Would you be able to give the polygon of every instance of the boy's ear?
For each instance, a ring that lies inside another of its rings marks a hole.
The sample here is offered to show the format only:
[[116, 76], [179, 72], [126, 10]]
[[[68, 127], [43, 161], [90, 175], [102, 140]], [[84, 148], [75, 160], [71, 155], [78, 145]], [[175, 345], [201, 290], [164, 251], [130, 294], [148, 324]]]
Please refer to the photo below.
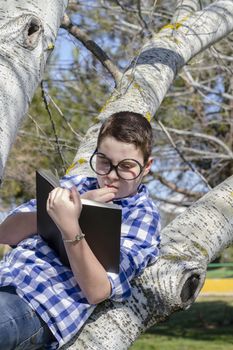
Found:
[[144, 169], [144, 175], [143, 176], [147, 175], [149, 172], [153, 163], [153, 159], [154, 160], [151, 156], [148, 160]]

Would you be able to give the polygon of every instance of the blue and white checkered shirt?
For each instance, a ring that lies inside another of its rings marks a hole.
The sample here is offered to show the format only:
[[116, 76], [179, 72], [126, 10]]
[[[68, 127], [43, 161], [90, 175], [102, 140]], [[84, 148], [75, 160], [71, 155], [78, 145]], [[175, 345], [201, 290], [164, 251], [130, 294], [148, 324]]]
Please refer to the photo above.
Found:
[[[36, 233], [33, 237], [23, 240], [0, 262], [0, 286], [12, 285], [16, 287], [16, 292], [37, 312], [50, 328], [57, 341], [48, 345], [46, 349], [57, 349], [70, 340], [82, 326], [96, 307], [88, 303], [74, 278], [72, 271], [61, 263], [55, 252], [43, 241]], [[159, 215], [155, 205], [148, 195], [148, 190], [144, 185], [140, 185], [137, 193], [133, 196], [113, 201], [122, 207], [121, 261], [119, 274], [113, 273], [107, 273], [112, 287], [110, 299], [116, 301], [123, 301], [131, 295], [130, 280], [141, 273], [146, 266], [156, 261], [159, 251], [160, 238], [159, 233]], [[76, 175], [74, 176], [65, 176], [61, 182], [62, 187], [70, 188], [75, 184], [80, 194], [99, 187], [96, 178], [84, 178]], [[36, 201], [32, 200], [18, 208], [12, 213], [36, 211]]]

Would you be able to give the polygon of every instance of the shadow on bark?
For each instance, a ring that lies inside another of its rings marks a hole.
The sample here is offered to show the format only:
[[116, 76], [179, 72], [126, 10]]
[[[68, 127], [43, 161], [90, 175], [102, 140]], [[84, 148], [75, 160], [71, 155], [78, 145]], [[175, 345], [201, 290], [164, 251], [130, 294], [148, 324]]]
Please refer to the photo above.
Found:
[[[165, 48], [161, 47], [157, 47], [155, 48], [151, 48], [147, 49], [141, 53], [140, 54], [139, 56], [135, 57], [129, 66], [126, 72], [130, 70], [135, 68], [140, 65], [148, 65], [153, 66], [153, 68], [158, 70], [160, 73], [160, 69], [155, 65], [158, 64], [163, 64], [164, 66], [168, 66], [173, 72], [175, 76], [178, 73], [179, 69], [184, 66], [185, 62], [182, 56], [170, 49]], [[161, 74], [163, 73], [162, 71]]]

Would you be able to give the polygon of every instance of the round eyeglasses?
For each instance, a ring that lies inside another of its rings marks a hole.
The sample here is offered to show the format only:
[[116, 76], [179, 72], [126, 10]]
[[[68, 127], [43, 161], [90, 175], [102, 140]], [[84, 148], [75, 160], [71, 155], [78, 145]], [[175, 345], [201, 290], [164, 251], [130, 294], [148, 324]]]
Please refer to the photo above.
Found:
[[119, 178], [126, 180], [133, 180], [137, 178], [142, 172], [144, 168], [137, 160], [131, 159], [124, 159], [120, 161], [117, 165], [113, 165], [110, 159], [107, 158], [103, 153], [99, 152], [95, 152], [90, 159], [90, 165], [93, 171], [97, 174], [101, 176], [107, 175], [114, 169], [116, 172]]

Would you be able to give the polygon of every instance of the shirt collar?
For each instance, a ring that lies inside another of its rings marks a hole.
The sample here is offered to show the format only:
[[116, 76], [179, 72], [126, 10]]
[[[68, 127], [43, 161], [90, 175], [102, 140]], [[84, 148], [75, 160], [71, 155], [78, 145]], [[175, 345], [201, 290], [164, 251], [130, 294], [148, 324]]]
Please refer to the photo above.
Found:
[[120, 205], [124, 207], [125, 206], [134, 205], [136, 201], [140, 198], [141, 200], [142, 195], [146, 195], [148, 194], [148, 190], [145, 185], [141, 184], [140, 184], [138, 188], [137, 193], [131, 196], [121, 198], [114, 200], [113, 201], [114, 204], [116, 204]]

